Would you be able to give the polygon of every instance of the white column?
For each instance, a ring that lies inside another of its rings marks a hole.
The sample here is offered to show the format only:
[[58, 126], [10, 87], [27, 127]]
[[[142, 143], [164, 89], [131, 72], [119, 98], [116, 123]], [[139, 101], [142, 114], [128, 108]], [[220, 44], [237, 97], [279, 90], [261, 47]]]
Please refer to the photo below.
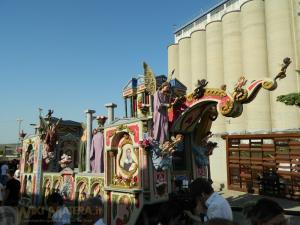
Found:
[[114, 108], [118, 107], [117, 106], [117, 105], [113, 103], [109, 103], [104, 106], [107, 108], [108, 112], [108, 122], [109, 124], [113, 122], [115, 118], [114, 117]]
[[86, 157], [86, 172], [90, 172], [90, 153], [92, 138], [92, 126], [93, 118], [93, 114], [96, 111], [88, 109], [84, 112], [86, 113], [87, 123], [87, 140]]

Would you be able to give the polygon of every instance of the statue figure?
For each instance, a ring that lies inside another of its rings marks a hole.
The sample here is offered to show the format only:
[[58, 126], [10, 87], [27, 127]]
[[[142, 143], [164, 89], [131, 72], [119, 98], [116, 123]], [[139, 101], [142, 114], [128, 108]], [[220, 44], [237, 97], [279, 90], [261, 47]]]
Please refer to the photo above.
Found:
[[209, 82], [204, 79], [200, 80], [198, 80], [197, 84], [197, 88], [194, 90], [193, 97], [198, 99], [202, 97], [203, 97], [205, 90], [204, 88], [207, 86], [208, 83]]
[[99, 116], [96, 118], [98, 121], [98, 125], [97, 132], [93, 137], [90, 151], [91, 169], [93, 173], [103, 173], [104, 171], [104, 160], [103, 156], [104, 144], [104, 135], [103, 133], [104, 129], [104, 125], [107, 119], [107, 117], [103, 116]]
[[50, 121], [52, 117], [52, 115], [54, 112], [55, 111], [50, 109], [48, 110], [47, 119]]
[[199, 146], [192, 144], [192, 150], [195, 156], [195, 163], [196, 163], [198, 167], [204, 166], [208, 166], [209, 164], [209, 157], [212, 153], [215, 147], [216, 148], [218, 143], [214, 142], [208, 140], [214, 135], [210, 132], [211, 131], [207, 132], [205, 136], [201, 141]]
[[82, 172], [86, 170], [85, 163], [86, 152], [87, 140], [87, 131], [85, 126], [83, 125], [82, 124], [83, 132], [83, 133], [80, 140], [79, 153], [79, 172]]
[[26, 163], [25, 168], [25, 172], [27, 172], [31, 173], [33, 169], [34, 157], [34, 151], [33, 146], [31, 142], [31, 141], [30, 139], [30, 145], [29, 143], [28, 147], [26, 151], [26, 155], [25, 157]]
[[286, 71], [288, 67], [291, 62], [291, 59], [288, 57], [287, 57], [283, 59], [283, 63], [281, 69], [281, 71], [279, 72], [275, 78], [275, 82], [277, 79], [282, 79], [286, 77]]
[[153, 136], [155, 140], [156, 140], [161, 144], [163, 144], [168, 138], [168, 107], [170, 107], [170, 101], [168, 95], [170, 88], [170, 86], [168, 82], [164, 82], [159, 89], [155, 92], [154, 96], [154, 100], [153, 125]]
[[243, 96], [243, 88], [247, 82], [246, 78], [243, 76], [241, 76], [238, 80], [236, 84], [235, 84], [233, 96], [235, 100], [239, 100], [240, 97]]
[[56, 128], [58, 124], [52, 124], [54, 125], [50, 125], [46, 133], [45, 142], [45, 150], [48, 152], [53, 152], [56, 144], [57, 139], [57, 135]]
[[40, 138], [44, 141], [43, 158], [42, 166], [44, 171], [45, 170], [49, 169], [48, 166], [49, 163], [52, 162], [55, 157], [55, 150], [57, 139], [57, 128], [61, 121], [62, 121], [61, 117], [56, 123], [52, 123], [52, 118], [51, 116], [53, 112], [53, 110], [49, 110], [48, 115], [48, 116], [45, 120], [44, 118], [40, 116], [39, 133]]

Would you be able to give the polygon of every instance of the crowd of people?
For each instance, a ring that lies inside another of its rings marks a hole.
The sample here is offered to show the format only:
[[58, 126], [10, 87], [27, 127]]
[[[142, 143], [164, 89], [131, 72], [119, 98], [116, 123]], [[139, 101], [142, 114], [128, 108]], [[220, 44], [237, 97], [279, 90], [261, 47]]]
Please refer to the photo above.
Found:
[[[192, 182], [189, 188], [191, 202], [190, 203], [190, 209], [187, 210], [178, 202], [171, 200], [161, 205], [157, 221], [159, 222], [151, 222], [143, 223], [150, 225], [203, 225], [244, 225], [233, 221], [233, 215], [231, 207], [226, 199], [224, 198], [218, 193], [213, 190], [211, 181], [203, 178], [199, 178]], [[276, 202], [268, 198], [263, 197], [256, 202], [246, 205], [244, 209], [244, 216], [248, 222], [247, 224], [256, 225], [288, 225], [287, 221], [285, 217], [283, 208]]]
[[[76, 216], [71, 214], [68, 208], [64, 203], [64, 199], [60, 194], [55, 192], [49, 195], [43, 213], [33, 214], [27, 219], [19, 219], [16, 209], [20, 208], [19, 202], [20, 198], [20, 191], [19, 172], [18, 167], [13, 168], [6, 164], [1, 165], [0, 190], [0, 224], [17, 224], [17, 221], [24, 225], [39, 224], [48, 225], [46, 224], [59, 225], [77, 224], [88, 225], [104, 225], [103, 217], [104, 213], [104, 205], [100, 197], [93, 197], [89, 198], [80, 204], [81, 209]], [[203, 178], [198, 178], [189, 185], [188, 191], [191, 201], [187, 210], [179, 201], [171, 199], [167, 202], [160, 204], [158, 212], [157, 207], [154, 214], [148, 210], [148, 214], [144, 214], [143, 222], [137, 224], [152, 225], [197, 225], [201, 224], [210, 225], [244, 225], [233, 221], [233, 215], [231, 207], [227, 200], [218, 193], [214, 191], [211, 181]], [[244, 209], [244, 214], [251, 225], [288, 225], [283, 210], [278, 203], [268, 198], [262, 198], [253, 204], [247, 204]]]
[[1, 168], [0, 183], [0, 205], [9, 206], [17, 206], [20, 198], [20, 189], [21, 187], [19, 179], [20, 175], [19, 164], [15, 164], [11, 163], [9, 164], [3, 163], [0, 168]]

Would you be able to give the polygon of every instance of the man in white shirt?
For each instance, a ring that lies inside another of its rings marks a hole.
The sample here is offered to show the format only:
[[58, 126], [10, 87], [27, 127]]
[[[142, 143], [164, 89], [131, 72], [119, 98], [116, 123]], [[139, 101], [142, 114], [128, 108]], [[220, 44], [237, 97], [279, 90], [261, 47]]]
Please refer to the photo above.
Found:
[[15, 170], [14, 177], [15, 179], [19, 180], [20, 176], [20, 173], [19, 164], [17, 164], [17, 169]]
[[48, 201], [48, 205], [53, 208], [53, 209], [55, 212], [52, 217], [53, 224], [56, 225], [67, 225], [71, 224], [71, 214], [68, 209], [64, 204], [64, 201], [62, 197], [59, 193], [53, 193], [49, 196]]
[[188, 216], [192, 219], [197, 222], [202, 222], [201, 215], [205, 221], [215, 218], [219, 218], [226, 219], [231, 221], [233, 220], [233, 216], [231, 208], [227, 200], [214, 191], [211, 185], [211, 182], [204, 178], [198, 178], [190, 184], [190, 190], [191, 196], [195, 201], [194, 216], [191, 212], [186, 212]]

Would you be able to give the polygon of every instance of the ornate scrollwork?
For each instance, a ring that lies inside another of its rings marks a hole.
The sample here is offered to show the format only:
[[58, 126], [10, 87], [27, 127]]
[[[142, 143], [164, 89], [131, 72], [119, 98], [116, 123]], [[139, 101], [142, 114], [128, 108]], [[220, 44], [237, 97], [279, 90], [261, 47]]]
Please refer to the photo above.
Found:
[[227, 116], [225, 115], [231, 114], [229, 113], [233, 110], [234, 102], [230, 99], [228, 98], [225, 103], [219, 106], [219, 109], [222, 114], [222, 115]]
[[120, 175], [115, 175], [112, 182], [113, 185], [116, 186], [122, 187], [129, 188], [133, 187], [137, 185], [137, 176], [131, 177], [133, 176], [126, 178], [127, 177], [118, 176]]
[[262, 87], [267, 90], [271, 90], [270, 91], [275, 89], [277, 85], [276, 81], [274, 82], [270, 80], [266, 80], [262, 82]]
[[238, 102], [242, 102], [247, 99], [248, 95], [248, 91], [245, 89], [240, 89], [239, 92], [235, 91], [234, 91], [232, 95], [234, 100]]
[[227, 93], [223, 90], [216, 88], [206, 88], [205, 91], [204, 96], [213, 96], [226, 97], [227, 95]]
[[186, 96], [186, 101], [188, 102], [192, 102], [194, 98], [193, 97], [193, 93]]
[[123, 124], [121, 124], [121, 125], [117, 127], [117, 131], [122, 131], [127, 129], [127, 126]]
[[76, 177], [76, 185], [78, 185], [78, 184], [83, 182], [84, 183], [88, 184], [88, 178], [86, 177]]
[[92, 177], [90, 180], [90, 184], [92, 184], [89, 186], [92, 186], [97, 183], [101, 184], [100, 185], [100, 186], [104, 186], [104, 182], [103, 178], [96, 177]]
[[121, 145], [120, 144], [121, 149], [124, 145], [128, 144], [131, 144], [132, 146], [132, 141], [129, 135], [128, 134], [124, 134], [123, 137], [124, 138]]
[[111, 136], [113, 136], [118, 132], [124, 131], [130, 134], [135, 135], [135, 132], [130, 129], [129, 129], [127, 125], [121, 124], [121, 125], [117, 127], [116, 132]]

